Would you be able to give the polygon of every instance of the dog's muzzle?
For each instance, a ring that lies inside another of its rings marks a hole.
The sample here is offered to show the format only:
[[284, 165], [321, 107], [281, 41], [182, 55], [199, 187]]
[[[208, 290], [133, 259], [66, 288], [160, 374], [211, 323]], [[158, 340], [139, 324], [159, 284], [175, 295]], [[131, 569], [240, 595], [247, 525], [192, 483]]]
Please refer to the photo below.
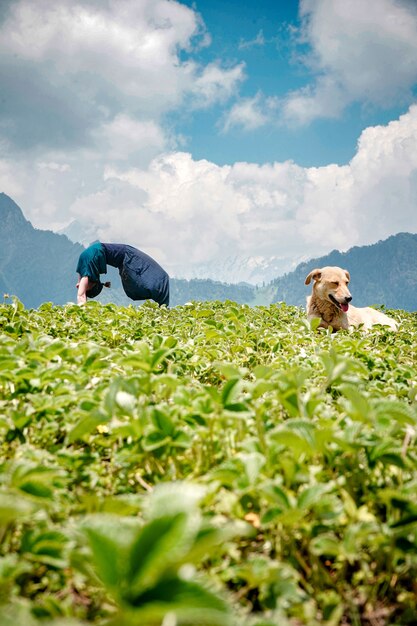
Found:
[[352, 299], [352, 297], [345, 298], [345, 302], [339, 302], [332, 294], [328, 294], [330, 299], [337, 307], [338, 308], [344, 312], [347, 312], [349, 308], [349, 303]]

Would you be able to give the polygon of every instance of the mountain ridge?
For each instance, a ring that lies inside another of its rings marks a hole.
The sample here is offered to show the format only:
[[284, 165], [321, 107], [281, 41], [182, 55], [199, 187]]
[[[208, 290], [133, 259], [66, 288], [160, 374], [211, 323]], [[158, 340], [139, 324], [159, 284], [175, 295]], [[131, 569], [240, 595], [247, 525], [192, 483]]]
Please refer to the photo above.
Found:
[[3, 192], [0, 196], [0, 288], [2, 292], [18, 296], [21, 301], [29, 308], [36, 307], [41, 303], [52, 299], [57, 304], [63, 304], [74, 298], [75, 290], [75, 268], [78, 257], [84, 248], [80, 245], [71, 243], [65, 236], [56, 234], [51, 231], [35, 229], [25, 217], [19, 206]]
[[[59, 234], [49, 230], [41, 230], [34, 227], [25, 217], [19, 206], [5, 193], [0, 194], [0, 294], [16, 295], [27, 308], [37, 308], [41, 303], [49, 301], [59, 305], [76, 301], [76, 267], [79, 256], [85, 248], [81, 244], [72, 242], [65, 234]], [[206, 279], [196, 279], [188, 280], [170, 278], [171, 306], [182, 304], [193, 299], [202, 300], [234, 300], [239, 303], [247, 303], [253, 301], [253, 287], [246, 285], [234, 285]], [[135, 304], [124, 294], [116, 268], [109, 267], [106, 278], [112, 282], [112, 289], [104, 289], [97, 299], [104, 303], [112, 302], [122, 305]]]
[[417, 310], [417, 234], [401, 232], [373, 244], [362, 246], [354, 246], [344, 253], [334, 249], [327, 255], [300, 263], [294, 271], [272, 281], [275, 288], [274, 302], [284, 301], [288, 304], [304, 306], [307, 297], [312, 289], [304, 285], [305, 278], [311, 270], [329, 265], [342, 267], [348, 270], [351, 277], [350, 290], [353, 297], [352, 303], [356, 306], [381, 305], [391, 308], [412, 311]]
[[[305, 306], [305, 299], [312, 289], [304, 284], [305, 278], [312, 269], [328, 265], [338, 265], [347, 268], [351, 275], [351, 289], [354, 306], [381, 305], [390, 308], [417, 311], [417, 234], [402, 232], [371, 245], [353, 247], [344, 253], [334, 249], [327, 255], [300, 263], [295, 269], [261, 286], [255, 286], [245, 283], [233, 284], [207, 279], [183, 279], [171, 278], [171, 306], [194, 300], [230, 300], [251, 305], [267, 305], [273, 302], [285, 302], [290, 305]], [[76, 301], [76, 267], [79, 256], [84, 248], [81, 244], [72, 242], [66, 235], [47, 230], [36, 229], [25, 217], [19, 206], [5, 193], [0, 193], [0, 293], [15, 295], [29, 308], [35, 308], [47, 300], [59, 305]], [[134, 304], [124, 295], [116, 269], [109, 267], [107, 276], [112, 282], [112, 289], [104, 289], [98, 299], [103, 303], [112, 302], [123, 305]]]

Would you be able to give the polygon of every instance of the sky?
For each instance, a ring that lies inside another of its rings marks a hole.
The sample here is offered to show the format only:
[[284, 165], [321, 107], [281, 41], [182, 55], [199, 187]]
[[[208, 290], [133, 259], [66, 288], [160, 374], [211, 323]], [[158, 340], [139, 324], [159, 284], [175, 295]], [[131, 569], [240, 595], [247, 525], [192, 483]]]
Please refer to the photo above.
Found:
[[0, 190], [12, 197], [35, 227], [59, 231], [71, 224], [85, 244], [93, 239], [129, 243], [149, 253], [174, 276], [200, 276], [257, 282], [292, 268], [298, 261], [375, 242], [401, 231], [417, 232], [417, 0], [366, 0], [338, 0], [11, 0], [0, 0]]

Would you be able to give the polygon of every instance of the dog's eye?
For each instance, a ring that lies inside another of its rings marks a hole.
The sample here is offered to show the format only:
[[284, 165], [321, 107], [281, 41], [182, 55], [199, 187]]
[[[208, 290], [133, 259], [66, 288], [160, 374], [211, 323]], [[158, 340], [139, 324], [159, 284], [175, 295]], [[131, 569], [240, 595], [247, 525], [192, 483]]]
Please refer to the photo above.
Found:
[[331, 284], [336, 287], [340, 286], [339, 285], [339, 282], [335, 281], [334, 280]]

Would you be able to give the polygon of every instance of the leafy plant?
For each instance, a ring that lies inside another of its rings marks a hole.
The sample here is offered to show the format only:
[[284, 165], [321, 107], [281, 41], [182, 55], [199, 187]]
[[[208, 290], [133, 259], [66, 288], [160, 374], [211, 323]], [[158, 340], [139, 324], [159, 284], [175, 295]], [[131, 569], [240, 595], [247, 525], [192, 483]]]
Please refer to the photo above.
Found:
[[417, 334], [416, 315], [396, 311], [401, 330], [395, 334], [381, 328], [332, 334], [310, 326], [301, 310], [281, 304], [255, 308], [230, 302], [193, 303], [167, 310], [148, 303], [138, 308], [89, 303], [84, 307], [43, 305], [37, 310], [26, 310], [16, 298], [0, 307], [0, 610], [6, 625], [73, 624], [167, 626], [186, 624], [225, 624], [244, 626], [387, 625], [413, 624], [417, 619], [416, 593], [417, 553], [416, 469], [417, 395], [414, 345]]

